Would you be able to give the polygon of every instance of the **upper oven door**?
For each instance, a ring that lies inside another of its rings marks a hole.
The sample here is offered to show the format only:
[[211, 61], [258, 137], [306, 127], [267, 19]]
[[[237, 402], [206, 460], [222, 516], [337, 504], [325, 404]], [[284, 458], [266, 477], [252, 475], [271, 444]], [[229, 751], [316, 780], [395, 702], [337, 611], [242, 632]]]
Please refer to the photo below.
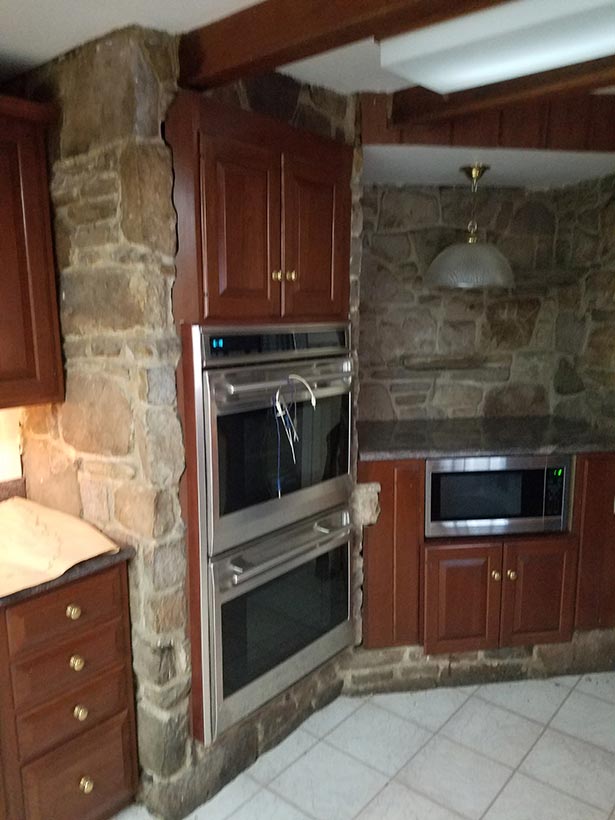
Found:
[[[214, 555], [347, 500], [351, 486], [349, 477], [351, 392], [353, 379], [352, 358], [344, 357], [265, 366], [256, 366], [204, 372], [204, 396], [207, 491], [207, 524], [209, 552]], [[282, 420], [276, 415], [276, 399], [288, 408], [296, 433], [291, 446]]]

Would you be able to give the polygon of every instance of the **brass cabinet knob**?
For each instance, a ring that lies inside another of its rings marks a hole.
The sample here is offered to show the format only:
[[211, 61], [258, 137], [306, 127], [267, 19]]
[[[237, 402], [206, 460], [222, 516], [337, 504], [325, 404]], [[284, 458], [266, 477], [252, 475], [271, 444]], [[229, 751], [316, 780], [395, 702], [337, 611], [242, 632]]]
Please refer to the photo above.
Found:
[[514, 581], [516, 581], [518, 576], [517, 577], [517, 573], [515, 570], [509, 569], [507, 572], [507, 576], [509, 580]]
[[273, 271], [272, 273], [272, 277], [273, 281], [281, 282], [283, 278], [283, 273], [280, 269], [279, 271]]
[[291, 270], [293, 271], [287, 271], [286, 274], [286, 280], [290, 282], [293, 282], [297, 280], [297, 274], [295, 270]]
[[82, 612], [81, 607], [75, 604], [69, 604], [66, 609], [66, 617], [69, 619], [74, 621], [80, 619]]
[[80, 779], [79, 786], [80, 791], [84, 794], [89, 794], [93, 791], [94, 787], [94, 782], [89, 776], [84, 776]]
[[84, 658], [79, 655], [75, 654], [70, 659], [69, 665], [71, 669], [75, 671], [75, 672], [79, 672], [83, 670], [85, 666], [85, 662]]
[[80, 722], [84, 722], [88, 718], [89, 712], [88, 707], [79, 704], [74, 707], [73, 714], [74, 718]]
[[501, 579], [501, 572], [497, 570], [493, 570], [491, 573], [491, 576], [494, 581], [500, 581]]

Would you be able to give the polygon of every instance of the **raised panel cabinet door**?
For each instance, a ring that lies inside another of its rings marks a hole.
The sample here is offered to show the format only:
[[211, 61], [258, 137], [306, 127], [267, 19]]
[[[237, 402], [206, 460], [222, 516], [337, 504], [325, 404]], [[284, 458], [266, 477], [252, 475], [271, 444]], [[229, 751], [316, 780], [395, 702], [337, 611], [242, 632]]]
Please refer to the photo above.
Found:
[[496, 648], [499, 640], [500, 608], [502, 581], [502, 548], [500, 544], [477, 544], [453, 546], [427, 546], [425, 550], [425, 592], [424, 596], [425, 652], [429, 654]]
[[572, 536], [543, 536], [533, 539], [524, 539], [504, 545], [504, 554], [502, 582], [501, 646], [509, 646], [553, 642], [570, 640], [573, 631], [574, 605], [578, 551], [576, 538]]
[[280, 241], [280, 203], [281, 197], [280, 154], [264, 145], [242, 143], [236, 140], [204, 135], [201, 148], [201, 178], [205, 243], [204, 270], [204, 315], [206, 320], [244, 320], [273, 319], [279, 317], [281, 288]]
[[422, 507], [424, 472], [424, 462], [416, 460], [364, 462], [359, 463], [359, 482], [378, 482], [381, 487], [379, 498], [380, 512], [377, 523], [365, 528], [363, 533], [364, 593], [363, 638], [366, 649], [398, 645], [416, 644], [420, 642], [419, 626], [420, 532], [422, 525]]
[[339, 163], [325, 162], [311, 148], [303, 157], [285, 154], [283, 160], [283, 261], [284, 279], [282, 301], [282, 316], [290, 318], [307, 318], [317, 320], [348, 319], [350, 228], [350, 166], [347, 147], [340, 146]]
[[44, 132], [40, 124], [0, 116], [0, 256], [2, 268], [0, 281], [0, 407], [32, 404], [63, 399], [63, 376], [60, 349], [54, 267], [51, 238]]
[[580, 457], [577, 461], [576, 495], [574, 528], [579, 535], [579, 562], [575, 628], [580, 629], [609, 628], [615, 626], [615, 453]]

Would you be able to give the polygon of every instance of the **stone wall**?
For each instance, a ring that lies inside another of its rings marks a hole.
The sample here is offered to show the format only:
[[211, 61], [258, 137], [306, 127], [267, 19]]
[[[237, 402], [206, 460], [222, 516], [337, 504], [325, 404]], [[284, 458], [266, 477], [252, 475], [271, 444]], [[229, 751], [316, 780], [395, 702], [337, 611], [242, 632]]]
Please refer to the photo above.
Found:
[[364, 194], [364, 251], [361, 278], [361, 391], [360, 414], [362, 419], [398, 419], [549, 414], [561, 398], [582, 390], [557, 351], [556, 339], [565, 332], [558, 318], [571, 297], [567, 284], [577, 280], [556, 243], [559, 213], [551, 193], [532, 193], [516, 189], [480, 189], [478, 195], [478, 222], [481, 235], [496, 243], [512, 263], [516, 278], [515, 290], [476, 291], [430, 290], [423, 281], [427, 267], [440, 250], [456, 241], [463, 241], [470, 216], [470, 194], [467, 188], [376, 187], [367, 188]]
[[556, 328], [556, 349], [560, 355], [556, 377], [562, 397], [554, 411], [560, 415], [589, 419], [602, 426], [615, 428], [615, 175], [553, 192], [558, 219], [558, 231], [556, 239], [557, 261], [575, 273], [575, 282], [563, 290]]
[[[336, 695], [342, 686], [336, 660], [324, 666], [230, 731], [208, 750], [191, 740], [189, 732], [190, 673], [185, 600], [185, 531], [178, 500], [178, 483], [184, 467], [183, 436], [177, 412], [175, 370], [181, 351], [171, 311], [176, 235], [171, 154], [161, 136], [161, 124], [175, 92], [178, 70], [176, 38], [132, 27], [89, 44], [20, 79], [11, 89], [31, 98], [57, 100], [61, 116], [51, 140], [51, 184], [67, 393], [63, 404], [28, 409], [24, 427], [24, 467], [29, 497], [92, 522], [117, 542], [134, 546], [137, 553], [129, 568], [142, 797], [151, 809], [167, 818], [181, 818], [288, 733], [311, 712]], [[282, 118], [307, 129], [354, 144], [355, 101], [271, 75], [220, 90], [216, 95], [227, 102]], [[353, 318], [357, 320], [360, 259], [360, 219], [355, 212], [353, 227]], [[353, 184], [354, 211], [360, 213], [360, 153], [358, 149]]]

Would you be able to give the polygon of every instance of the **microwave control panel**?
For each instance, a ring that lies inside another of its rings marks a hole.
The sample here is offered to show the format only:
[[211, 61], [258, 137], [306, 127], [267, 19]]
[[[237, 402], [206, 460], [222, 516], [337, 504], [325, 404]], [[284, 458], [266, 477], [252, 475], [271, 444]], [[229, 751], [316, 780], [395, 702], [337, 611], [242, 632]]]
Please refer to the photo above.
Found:
[[560, 467], [548, 467], [546, 471], [545, 482], [545, 503], [544, 516], [560, 516], [562, 512], [562, 508], [564, 495], [564, 489], [566, 478], [566, 468], [562, 466]]

